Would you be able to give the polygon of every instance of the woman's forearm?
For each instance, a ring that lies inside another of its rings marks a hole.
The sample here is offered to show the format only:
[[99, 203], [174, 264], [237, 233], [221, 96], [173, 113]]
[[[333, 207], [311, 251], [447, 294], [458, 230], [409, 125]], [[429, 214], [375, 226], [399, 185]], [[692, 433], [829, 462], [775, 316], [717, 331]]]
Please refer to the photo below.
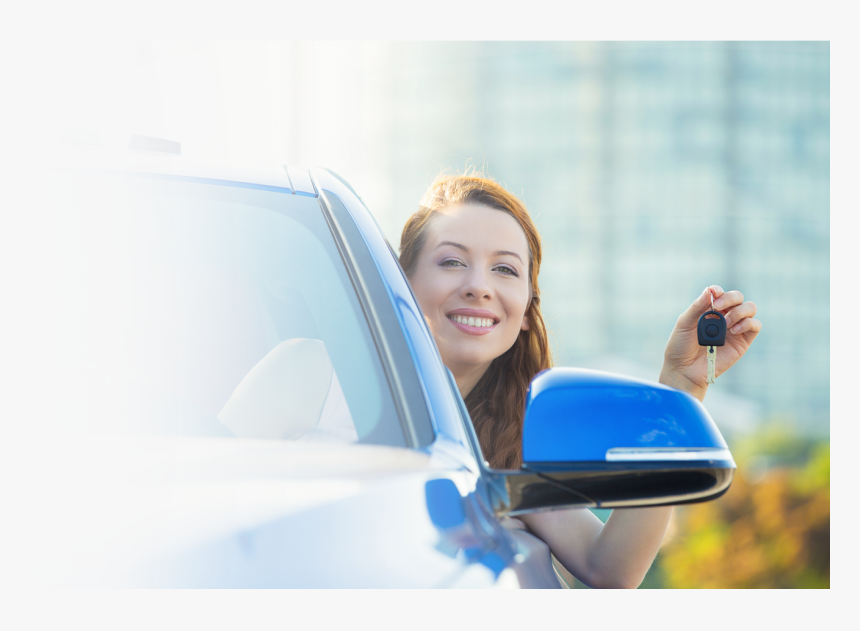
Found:
[[663, 540], [672, 512], [672, 507], [650, 507], [646, 508], [614, 509], [598, 535], [590, 552], [588, 565], [591, 569], [591, 587], [635, 588], [639, 586], [650, 568]]
[[656, 507], [652, 508], [615, 509], [605, 525], [587, 509], [571, 509], [530, 514], [521, 516], [531, 531], [543, 540], [566, 569], [588, 586], [598, 588], [635, 588], [641, 583], [660, 547], [671, 513], [671, 507]]

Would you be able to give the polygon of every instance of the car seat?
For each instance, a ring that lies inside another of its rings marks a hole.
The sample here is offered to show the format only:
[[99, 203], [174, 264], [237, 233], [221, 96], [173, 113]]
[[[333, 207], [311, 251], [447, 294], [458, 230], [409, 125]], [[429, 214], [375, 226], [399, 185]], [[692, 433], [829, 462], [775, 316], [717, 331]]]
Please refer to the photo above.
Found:
[[355, 441], [357, 437], [349, 412], [324, 344], [320, 339], [294, 338], [280, 343], [249, 371], [236, 388], [219, 414], [218, 419], [238, 437], [265, 439], [289, 439]]

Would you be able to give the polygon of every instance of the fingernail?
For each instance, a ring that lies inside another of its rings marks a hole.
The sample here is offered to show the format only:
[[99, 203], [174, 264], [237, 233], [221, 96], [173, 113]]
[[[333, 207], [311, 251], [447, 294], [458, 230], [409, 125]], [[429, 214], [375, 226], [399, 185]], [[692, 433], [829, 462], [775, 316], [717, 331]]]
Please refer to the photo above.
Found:
[[715, 300], [714, 303], [715, 308], [719, 309], [723, 307], [724, 306], [724, 302], [722, 298]]
[[737, 333], [739, 333], [741, 329], [741, 326], [738, 324], [731, 328], [732, 332]]

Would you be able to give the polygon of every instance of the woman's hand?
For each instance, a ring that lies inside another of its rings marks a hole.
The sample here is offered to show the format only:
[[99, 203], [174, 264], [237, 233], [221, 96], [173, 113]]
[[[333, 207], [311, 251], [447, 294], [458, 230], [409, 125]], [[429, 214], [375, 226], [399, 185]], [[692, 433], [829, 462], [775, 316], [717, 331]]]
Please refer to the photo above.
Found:
[[738, 291], [724, 292], [721, 287], [714, 285], [707, 288], [678, 319], [667, 344], [664, 355], [664, 362], [659, 381], [667, 385], [684, 390], [703, 401], [707, 388], [707, 360], [704, 348], [698, 345], [697, 324], [700, 316], [711, 309], [711, 292], [714, 299], [714, 308], [726, 317], [727, 331], [725, 345], [717, 348], [716, 376], [721, 375], [743, 356], [761, 329], [762, 323], [753, 317], [756, 312], [756, 305], [749, 301], [743, 303], [743, 295]]

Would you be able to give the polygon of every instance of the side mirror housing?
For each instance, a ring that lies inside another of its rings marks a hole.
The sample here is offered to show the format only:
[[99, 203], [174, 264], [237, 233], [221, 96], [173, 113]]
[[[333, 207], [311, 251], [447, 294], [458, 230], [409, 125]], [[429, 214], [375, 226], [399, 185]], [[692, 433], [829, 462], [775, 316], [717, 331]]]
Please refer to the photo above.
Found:
[[526, 403], [523, 433], [523, 467], [520, 473], [507, 476], [509, 499], [508, 514], [577, 506], [602, 507], [606, 508], [662, 505], [704, 501], [718, 497], [728, 489], [736, 466], [721, 434], [702, 404], [689, 394], [660, 384], [599, 371], [571, 368], [554, 368], [541, 372], [531, 383]]
[[544, 371], [532, 380], [527, 398], [523, 434], [523, 461], [535, 465], [542, 463], [634, 461], [659, 459], [678, 460], [693, 459], [700, 460], [703, 455], [722, 460], [732, 460], [727, 445], [702, 403], [687, 393], [664, 385], [605, 372], [573, 368], [557, 368]]

